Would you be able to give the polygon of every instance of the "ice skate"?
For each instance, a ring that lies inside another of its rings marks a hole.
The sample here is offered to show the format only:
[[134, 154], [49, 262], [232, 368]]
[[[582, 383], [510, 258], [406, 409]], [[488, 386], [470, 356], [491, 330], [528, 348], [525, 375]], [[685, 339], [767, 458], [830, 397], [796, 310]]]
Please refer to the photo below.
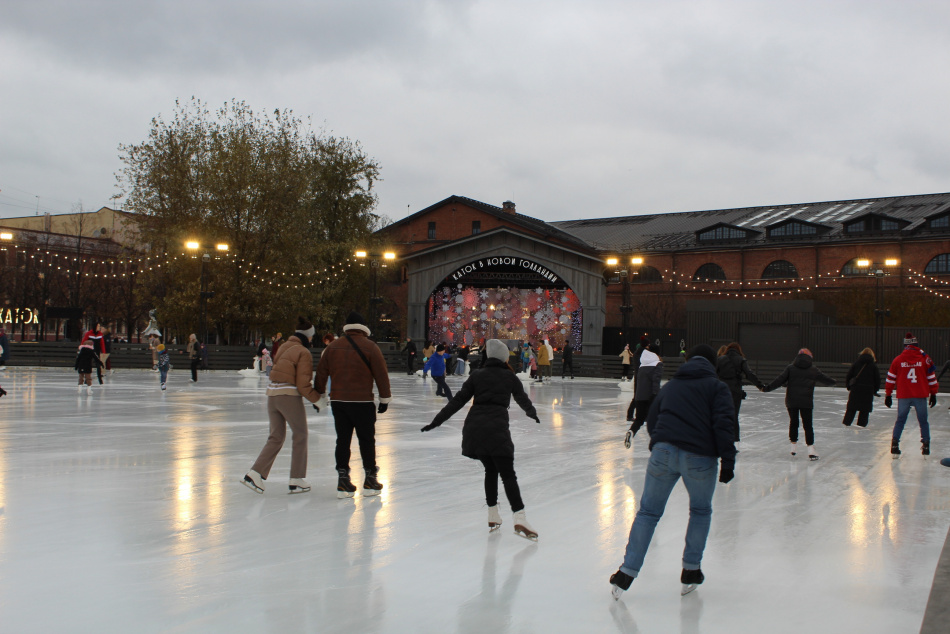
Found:
[[494, 506], [488, 507], [488, 523], [489, 531], [493, 532], [501, 527], [502, 521], [497, 504]]
[[166, 390], [166, 385], [165, 383], [161, 383], [161, 390], [164, 391]]
[[86, 388], [86, 394], [87, 396], [91, 396], [93, 393], [93, 389], [91, 385], [87, 385]]
[[380, 495], [384, 485], [377, 480], [377, 476], [379, 471], [379, 466], [366, 470], [366, 475], [363, 486], [363, 496], [375, 496]]
[[78, 394], [82, 394], [85, 386], [83, 384], [79, 384], [77, 388], [77, 392]]
[[612, 587], [611, 593], [614, 599], [615, 600], [619, 600], [624, 591], [628, 590], [634, 578], [618, 569], [618, 571], [611, 575], [610, 580]]
[[308, 492], [312, 489], [309, 482], [302, 478], [290, 478], [289, 483], [289, 494], [296, 494]]
[[352, 483], [349, 476], [349, 469], [338, 469], [338, 475], [337, 498], [339, 499], [355, 497], [356, 487]]
[[683, 584], [681, 590], [681, 596], [684, 596], [695, 590], [697, 586], [703, 583], [704, 579], [704, 575], [700, 569], [691, 570], [683, 569], [681, 576], [681, 583]]
[[812, 461], [816, 461], [820, 459], [813, 445], [808, 445], [807, 447], [809, 459]]
[[533, 541], [537, 541], [538, 537], [538, 533], [531, 528], [527, 521], [525, 512], [523, 509], [514, 513], [514, 532], [520, 536]]
[[797, 454], [797, 442], [793, 441], [791, 443], [791, 447], [790, 452], [793, 457]]
[[264, 493], [264, 478], [257, 472], [252, 469], [248, 471], [241, 481], [241, 483], [257, 493], [262, 494]]
[[921, 450], [921, 454], [924, 456], [929, 456], [930, 454], [930, 441], [921, 441], [922, 446]]
[[892, 439], [891, 447], [890, 452], [892, 454], [892, 458], [895, 459], [899, 458], [901, 452], [899, 448], [899, 440], [895, 439]]

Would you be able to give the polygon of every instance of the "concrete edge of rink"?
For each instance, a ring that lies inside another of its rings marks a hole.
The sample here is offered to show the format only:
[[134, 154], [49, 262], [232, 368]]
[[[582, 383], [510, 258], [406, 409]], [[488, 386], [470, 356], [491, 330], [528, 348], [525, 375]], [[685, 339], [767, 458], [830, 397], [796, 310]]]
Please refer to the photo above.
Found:
[[948, 536], [943, 548], [935, 570], [934, 579], [925, 612], [920, 634], [942, 634], [947, 632], [950, 627], [950, 530], [948, 530]]

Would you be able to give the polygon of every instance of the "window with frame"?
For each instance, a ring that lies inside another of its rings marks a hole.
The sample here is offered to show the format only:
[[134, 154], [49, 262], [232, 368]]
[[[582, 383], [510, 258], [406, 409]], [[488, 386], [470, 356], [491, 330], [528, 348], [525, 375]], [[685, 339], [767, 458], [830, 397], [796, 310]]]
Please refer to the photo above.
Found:
[[814, 226], [796, 222], [791, 222], [784, 225], [770, 229], [769, 234], [770, 237], [815, 236], [818, 232], [818, 228]]
[[944, 215], [932, 219], [928, 221], [928, 228], [935, 229], [950, 228], [950, 215]]
[[799, 275], [795, 266], [791, 262], [784, 260], [777, 260], [769, 264], [762, 273], [762, 279], [797, 279]]
[[710, 230], [699, 233], [697, 237], [698, 241], [711, 241], [730, 240], [745, 239], [747, 236], [747, 232], [738, 228], [726, 226], [721, 226]]
[[636, 284], [658, 283], [663, 281], [662, 275], [660, 274], [659, 270], [651, 266], [643, 265], [641, 266], [632, 268], [631, 273], [630, 282]]
[[433, 240], [436, 239], [436, 222], [432, 221], [433, 222], [428, 222], [428, 233], [427, 235], [429, 240]]
[[938, 255], [929, 261], [925, 268], [924, 272], [927, 274], [938, 275], [950, 274], [950, 253], [944, 253]]
[[481, 225], [480, 220], [473, 220], [472, 223], [472, 228], [471, 232], [473, 236], [474, 235], [480, 234], [481, 230]]
[[692, 279], [697, 282], [709, 280], [725, 280], [726, 276], [722, 267], [714, 263], [706, 263], [698, 268]]

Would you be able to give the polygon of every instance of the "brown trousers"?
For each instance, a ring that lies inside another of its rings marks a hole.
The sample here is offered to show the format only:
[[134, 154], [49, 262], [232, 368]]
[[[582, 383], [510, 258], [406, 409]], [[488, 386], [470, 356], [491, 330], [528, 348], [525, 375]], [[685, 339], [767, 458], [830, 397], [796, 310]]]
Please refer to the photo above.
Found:
[[252, 468], [266, 479], [276, 458], [282, 447], [286, 436], [286, 429], [289, 424], [292, 434], [292, 449], [290, 478], [302, 478], [306, 476], [308, 453], [308, 433], [306, 416], [302, 396], [278, 395], [267, 397], [267, 406], [270, 425], [269, 435], [266, 443]]
[[92, 373], [79, 373], [79, 378], [78, 385], [85, 385], [92, 386]]

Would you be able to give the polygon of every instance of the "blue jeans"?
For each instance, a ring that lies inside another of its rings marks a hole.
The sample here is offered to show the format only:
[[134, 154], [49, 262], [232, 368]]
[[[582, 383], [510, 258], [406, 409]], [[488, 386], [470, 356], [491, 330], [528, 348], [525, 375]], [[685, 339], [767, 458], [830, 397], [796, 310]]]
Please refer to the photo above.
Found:
[[166, 383], [168, 371], [168, 367], [166, 365], [165, 367], [159, 366], [160, 379], [160, 383], [162, 384]]
[[895, 423], [892, 436], [896, 440], [900, 440], [911, 407], [914, 407], [920, 428], [921, 436], [922, 441], [930, 442], [930, 433], [927, 408], [927, 398], [906, 398], [904, 399], [898, 399], [897, 408], [897, 419]]
[[638, 512], [631, 528], [621, 571], [635, 578], [640, 571], [657, 523], [662, 516], [667, 502], [675, 484], [681, 477], [689, 495], [690, 512], [682, 564], [683, 569], [693, 570], [700, 569], [701, 560], [710, 528], [712, 509], [711, 503], [717, 480], [719, 458], [691, 453], [668, 443], [657, 443], [653, 448], [646, 472], [646, 478]]

